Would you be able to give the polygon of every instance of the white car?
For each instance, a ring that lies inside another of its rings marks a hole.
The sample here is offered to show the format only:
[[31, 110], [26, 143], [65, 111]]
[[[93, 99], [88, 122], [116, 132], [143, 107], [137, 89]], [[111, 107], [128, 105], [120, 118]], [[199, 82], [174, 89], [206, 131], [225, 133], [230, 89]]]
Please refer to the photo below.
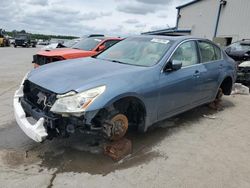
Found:
[[65, 48], [63, 47], [69, 48], [81, 40], [79, 39], [72, 39], [74, 40], [65, 41], [67, 42], [62, 42], [52, 43], [48, 45], [41, 48], [41, 50], [52, 50], [58, 48]]

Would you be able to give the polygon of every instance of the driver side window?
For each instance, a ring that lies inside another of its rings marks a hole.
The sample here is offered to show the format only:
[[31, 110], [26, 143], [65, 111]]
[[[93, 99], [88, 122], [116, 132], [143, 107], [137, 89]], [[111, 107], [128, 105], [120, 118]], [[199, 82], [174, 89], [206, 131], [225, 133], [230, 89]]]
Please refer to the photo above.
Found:
[[189, 41], [180, 45], [174, 53], [171, 59], [171, 61], [175, 60], [183, 62], [182, 63], [182, 67], [184, 67], [196, 64], [198, 63], [198, 56], [195, 42], [193, 41]]

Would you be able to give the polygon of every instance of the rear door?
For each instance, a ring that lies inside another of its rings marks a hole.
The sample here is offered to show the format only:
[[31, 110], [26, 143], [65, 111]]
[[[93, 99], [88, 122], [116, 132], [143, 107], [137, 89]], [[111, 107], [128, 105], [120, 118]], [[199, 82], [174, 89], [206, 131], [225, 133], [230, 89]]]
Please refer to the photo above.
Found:
[[200, 94], [203, 98], [205, 100], [212, 100], [214, 95], [216, 94], [218, 88], [216, 87], [220, 84], [218, 82], [221, 71], [222, 73], [223, 67], [223, 63], [222, 54], [220, 48], [209, 42], [205, 41], [198, 41], [198, 45], [200, 53], [201, 61], [201, 63], [204, 67], [206, 71], [203, 73], [201, 83], [200, 82], [201, 89]]

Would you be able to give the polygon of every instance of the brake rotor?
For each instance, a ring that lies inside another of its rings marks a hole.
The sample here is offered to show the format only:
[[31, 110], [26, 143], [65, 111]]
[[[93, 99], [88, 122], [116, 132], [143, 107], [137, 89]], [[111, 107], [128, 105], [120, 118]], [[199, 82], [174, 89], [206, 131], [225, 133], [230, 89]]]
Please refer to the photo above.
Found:
[[122, 138], [126, 133], [128, 129], [128, 120], [126, 116], [122, 114], [118, 114], [113, 117], [112, 118], [110, 122], [112, 126], [110, 138], [112, 140], [118, 140]]

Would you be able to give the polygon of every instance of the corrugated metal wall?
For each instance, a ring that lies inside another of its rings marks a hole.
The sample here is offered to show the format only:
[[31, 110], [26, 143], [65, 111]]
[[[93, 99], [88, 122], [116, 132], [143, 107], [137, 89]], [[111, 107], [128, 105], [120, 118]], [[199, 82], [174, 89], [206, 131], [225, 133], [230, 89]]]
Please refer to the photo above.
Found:
[[178, 27], [180, 29], [184, 29], [182, 28], [188, 29], [192, 29], [192, 30], [191, 34], [198, 37], [202, 37], [210, 39], [212, 39], [214, 31], [219, 4], [219, 0], [203, 0], [201, 1], [180, 9], [180, 13], [181, 17], [179, 18]]
[[250, 0], [227, 0], [227, 4], [226, 5], [221, 11], [220, 19], [218, 27], [217, 37], [233, 37], [233, 41], [240, 40], [244, 38], [250, 38]]
[[[191, 34], [195, 36], [207, 38], [212, 40], [214, 35], [215, 28], [217, 16], [218, 11], [220, 2], [219, 0], [203, 0], [188, 6], [180, 9], [180, 13], [181, 17], [179, 19], [178, 25], [178, 29], [192, 29]], [[250, 0], [227, 0], [227, 4], [221, 8], [221, 13], [217, 33], [217, 37], [232, 37], [234, 41], [239, 40], [243, 38], [250, 38]]]

